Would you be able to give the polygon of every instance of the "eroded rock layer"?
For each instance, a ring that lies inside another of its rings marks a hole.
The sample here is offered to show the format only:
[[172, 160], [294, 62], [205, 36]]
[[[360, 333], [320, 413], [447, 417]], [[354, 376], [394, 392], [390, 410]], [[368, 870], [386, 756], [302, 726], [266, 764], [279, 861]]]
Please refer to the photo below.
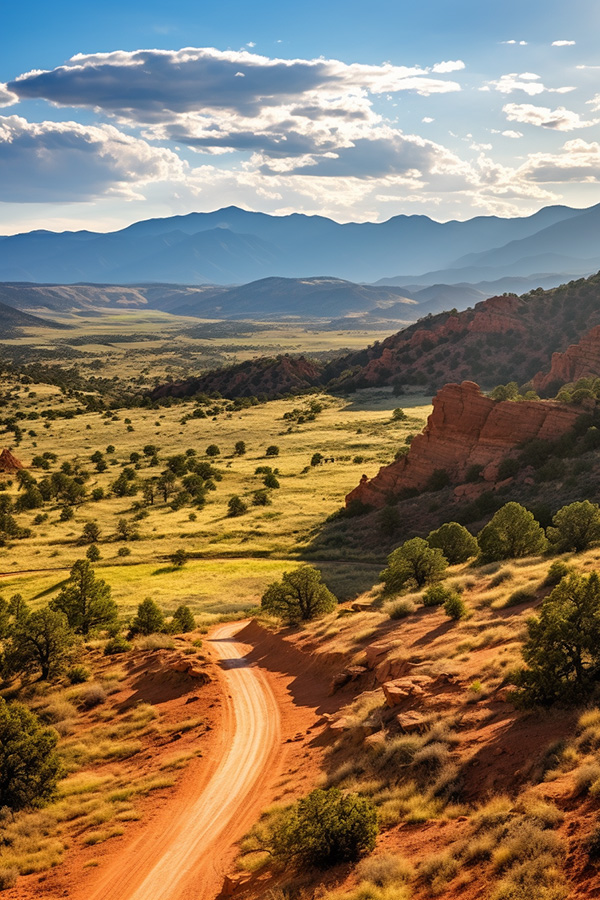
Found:
[[540, 372], [533, 378], [533, 388], [539, 392], [543, 392], [552, 387], [570, 383], [587, 376], [600, 376], [600, 326], [595, 326], [576, 344], [570, 345], [563, 353], [557, 352], [553, 353], [550, 371], [546, 373]]
[[507, 457], [516, 455], [520, 445], [533, 439], [554, 440], [571, 430], [581, 412], [579, 408], [548, 401], [496, 401], [484, 396], [475, 382], [466, 381], [461, 384], [446, 384], [433, 399], [433, 410], [423, 432], [414, 438], [407, 456], [381, 469], [373, 479], [363, 476], [360, 483], [346, 498], [346, 505], [358, 501], [379, 508], [408, 489], [424, 490], [435, 471], [444, 470], [453, 484], [463, 484], [470, 467], [481, 466], [483, 479], [488, 482], [496, 482], [500, 463]]

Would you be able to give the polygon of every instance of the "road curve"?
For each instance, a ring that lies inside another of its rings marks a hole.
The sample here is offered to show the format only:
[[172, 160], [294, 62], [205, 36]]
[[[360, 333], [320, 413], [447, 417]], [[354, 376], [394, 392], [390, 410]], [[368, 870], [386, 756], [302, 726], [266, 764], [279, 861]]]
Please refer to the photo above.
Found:
[[125, 852], [114, 859], [108, 872], [86, 891], [87, 900], [213, 900], [219, 891], [223, 875], [221, 868], [223, 858], [250, 824], [248, 813], [268, 769], [280, 737], [280, 717], [276, 701], [263, 672], [245, 663], [245, 646], [234, 639], [243, 624], [233, 623], [217, 628], [209, 639], [223, 668], [223, 681], [227, 694], [222, 732], [219, 738], [220, 758], [209, 780], [187, 796], [175, 811], [167, 805], [165, 812]]

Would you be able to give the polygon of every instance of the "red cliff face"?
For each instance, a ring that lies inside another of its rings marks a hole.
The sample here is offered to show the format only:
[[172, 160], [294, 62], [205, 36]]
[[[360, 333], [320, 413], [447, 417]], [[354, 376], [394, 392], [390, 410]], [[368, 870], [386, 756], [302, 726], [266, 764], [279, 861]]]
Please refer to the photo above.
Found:
[[408, 456], [380, 469], [379, 473], [370, 480], [363, 476], [363, 480], [346, 498], [346, 506], [354, 499], [378, 508], [384, 506], [389, 498], [406, 489], [424, 489], [435, 470], [445, 470], [453, 484], [462, 484], [471, 465], [481, 465], [484, 480], [490, 482], [497, 480], [498, 467], [503, 459], [516, 453], [517, 446], [532, 439], [553, 440], [570, 430], [581, 413], [580, 409], [550, 401], [495, 401], [482, 395], [478, 385], [465, 380], [462, 384], [446, 384], [433, 399], [433, 409], [424, 431], [413, 439]]
[[562, 353], [557, 352], [552, 355], [551, 370], [546, 373], [540, 372], [534, 377], [533, 382], [534, 390], [543, 392], [552, 385], [559, 384], [566, 384], [574, 382], [583, 377], [600, 375], [600, 326], [596, 326], [589, 331], [579, 342], [568, 347], [566, 351]]

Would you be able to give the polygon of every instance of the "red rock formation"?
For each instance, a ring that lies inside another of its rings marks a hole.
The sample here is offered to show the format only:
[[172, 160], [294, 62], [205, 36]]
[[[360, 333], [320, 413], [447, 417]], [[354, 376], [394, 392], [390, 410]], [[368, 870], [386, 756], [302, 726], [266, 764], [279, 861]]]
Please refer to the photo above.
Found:
[[576, 344], [570, 345], [564, 353], [557, 352], [552, 355], [551, 367], [548, 373], [539, 372], [533, 379], [533, 386], [536, 391], [543, 392], [552, 385], [559, 384], [567, 384], [587, 376], [600, 376], [600, 326], [595, 326]]
[[24, 467], [23, 463], [14, 456], [9, 449], [4, 449], [0, 454], [0, 472], [8, 474], [13, 474]]
[[570, 430], [581, 413], [580, 409], [550, 401], [495, 401], [483, 395], [476, 383], [466, 381], [461, 384], [446, 384], [433, 399], [433, 409], [424, 431], [413, 440], [407, 456], [383, 468], [370, 480], [364, 476], [360, 483], [346, 498], [346, 505], [357, 500], [375, 507], [383, 507], [389, 498], [397, 495], [405, 489], [424, 489], [435, 470], [445, 470], [453, 484], [463, 483], [467, 472], [472, 465], [483, 466], [482, 474], [485, 482], [497, 481], [499, 463], [508, 456], [516, 455], [518, 445], [533, 439], [553, 440]]

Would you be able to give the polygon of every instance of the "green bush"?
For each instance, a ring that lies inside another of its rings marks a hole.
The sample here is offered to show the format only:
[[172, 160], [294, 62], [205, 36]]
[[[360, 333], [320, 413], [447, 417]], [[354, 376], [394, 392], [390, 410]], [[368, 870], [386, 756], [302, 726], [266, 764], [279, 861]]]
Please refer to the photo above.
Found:
[[476, 538], [462, 525], [456, 522], [447, 522], [432, 532], [427, 536], [427, 541], [431, 547], [440, 549], [450, 565], [459, 564], [478, 554], [479, 546]]
[[431, 607], [442, 606], [449, 600], [461, 597], [456, 590], [443, 584], [438, 583], [430, 586], [423, 594], [422, 602], [425, 607]]
[[244, 500], [238, 495], [234, 495], [229, 498], [227, 515], [230, 517], [238, 517], [246, 513], [248, 509], [248, 507]]
[[555, 514], [552, 521], [553, 527], [548, 529], [548, 537], [554, 549], [560, 552], [570, 551], [581, 552], [585, 550], [593, 543], [600, 540], [600, 506], [587, 500], [579, 502], [574, 502], [563, 507]]
[[539, 617], [531, 617], [528, 622], [528, 638], [522, 650], [522, 654], [527, 667], [516, 674], [515, 681], [520, 689], [517, 696], [526, 705], [549, 704], [558, 700], [573, 702], [588, 695], [600, 676], [600, 578], [595, 572], [587, 576], [574, 574], [562, 579], [543, 602]]
[[104, 649], [104, 655], [115, 655], [127, 652], [132, 649], [132, 645], [121, 635], [117, 635], [106, 642]]
[[195, 619], [189, 607], [183, 604], [178, 607], [173, 615], [173, 623], [177, 630], [176, 633], [187, 633], [194, 630], [196, 626]]
[[14, 810], [42, 805], [54, 796], [58, 779], [62, 774], [62, 764], [55, 749], [59, 735], [52, 729], [43, 727], [35, 714], [20, 703], [8, 703], [0, 697], [0, 808], [5, 807]]
[[430, 582], [438, 580], [446, 569], [448, 564], [445, 557], [440, 549], [431, 547], [427, 541], [421, 538], [413, 538], [400, 546], [389, 555], [387, 568], [382, 571], [380, 577], [384, 583], [386, 592], [390, 593], [400, 591], [408, 584], [412, 584], [419, 588]]
[[134, 618], [131, 625], [131, 635], [135, 634], [148, 635], [157, 633], [163, 630], [165, 622], [163, 613], [154, 600], [150, 598], [145, 598], [138, 606], [137, 614]]
[[573, 571], [571, 567], [561, 560], [554, 560], [550, 566], [543, 582], [544, 586], [555, 586], [565, 577]]
[[328, 868], [340, 863], [356, 861], [362, 854], [373, 850], [378, 831], [376, 810], [370, 800], [354, 794], [343, 795], [338, 788], [330, 788], [326, 790], [316, 789], [300, 800], [284, 813], [278, 828], [273, 837], [273, 855], [285, 863], [291, 862], [299, 868], [308, 867]]
[[322, 581], [322, 575], [320, 571], [308, 565], [304, 565], [293, 571], [284, 573], [280, 582], [273, 582], [264, 593], [261, 600], [261, 606], [265, 611], [291, 623], [310, 620], [333, 611], [337, 606], [337, 599]]
[[481, 552], [482, 561], [488, 562], [511, 558], [523, 557], [543, 553], [547, 547], [547, 541], [543, 530], [530, 511], [514, 501], [506, 504], [494, 514], [491, 520], [482, 530], [478, 536], [478, 540]]
[[457, 594], [450, 597], [444, 602], [444, 611], [448, 617], [454, 620], [458, 620], [466, 617], [468, 611], [466, 605], [460, 596]]
[[71, 667], [66, 674], [71, 684], [80, 684], [86, 682], [90, 677], [90, 672], [88, 668], [83, 665], [78, 664]]

